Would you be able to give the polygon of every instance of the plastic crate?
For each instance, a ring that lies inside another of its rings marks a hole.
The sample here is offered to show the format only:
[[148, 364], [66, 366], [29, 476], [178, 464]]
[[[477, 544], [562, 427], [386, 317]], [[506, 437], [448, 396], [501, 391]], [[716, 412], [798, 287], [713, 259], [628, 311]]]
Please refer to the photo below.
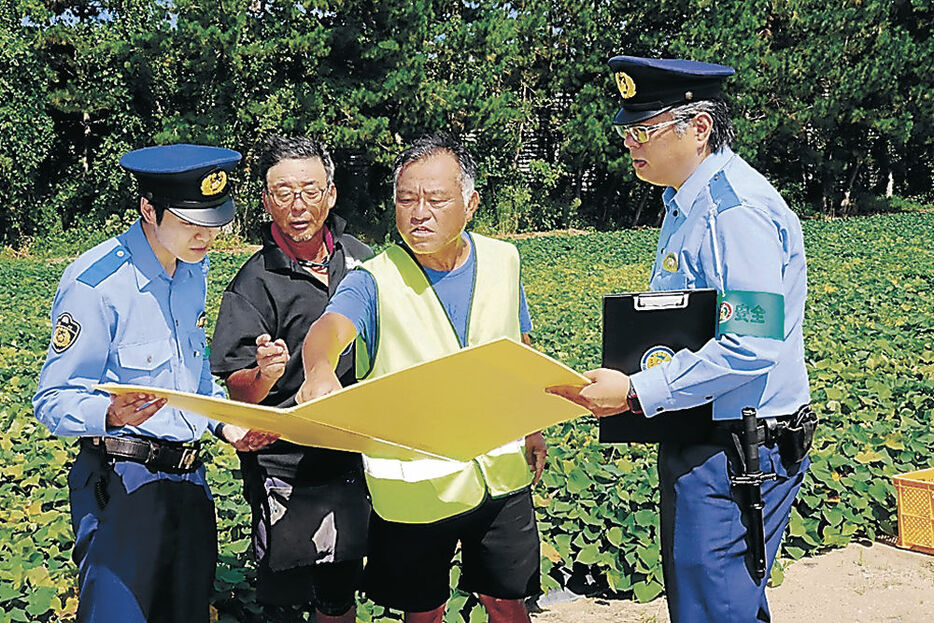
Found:
[[934, 469], [926, 469], [894, 476], [893, 480], [896, 489], [899, 536], [897, 546], [934, 555]]

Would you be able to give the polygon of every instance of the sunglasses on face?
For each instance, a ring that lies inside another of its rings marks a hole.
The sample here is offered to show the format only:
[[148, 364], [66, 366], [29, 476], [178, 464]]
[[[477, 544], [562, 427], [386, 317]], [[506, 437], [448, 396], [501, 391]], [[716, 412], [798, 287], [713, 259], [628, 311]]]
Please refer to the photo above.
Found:
[[652, 125], [615, 125], [614, 127], [619, 135], [624, 139], [628, 136], [637, 143], [643, 144], [649, 141], [653, 133], [660, 129], [676, 124], [679, 120], [672, 120]]

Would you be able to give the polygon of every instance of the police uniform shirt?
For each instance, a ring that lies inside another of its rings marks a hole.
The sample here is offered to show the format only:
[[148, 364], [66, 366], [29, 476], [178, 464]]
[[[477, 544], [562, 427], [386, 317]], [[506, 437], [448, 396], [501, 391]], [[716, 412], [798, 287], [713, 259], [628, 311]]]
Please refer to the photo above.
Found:
[[726, 146], [707, 157], [677, 191], [668, 187], [663, 194], [666, 210], [650, 282], [651, 290], [714, 288], [720, 292], [745, 291], [775, 293], [784, 296], [784, 340], [725, 332], [695, 352], [682, 350], [665, 363], [632, 375], [631, 381], [644, 410], [649, 417], [662, 411], [684, 409], [713, 401], [713, 418], [719, 420], [740, 418], [742, 407], [755, 406], [760, 417], [791, 414], [810, 399], [805, 365], [802, 329], [806, 291], [806, 274], [803, 238], [799, 221], [769, 182]]
[[[333, 234], [334, 246], [328, 268], [328, 283], [327, 287], [282, 251], [274, 241], [268, 228], [263, 233], [263, 247], [246, 262], [225, 291], [211, 345], [211, 366], [216, 375], [225, 378], [237, 370], [256, 367], [256, 337], [264, 333], [286, 342], [290, 356], [284, 373], [260, 404], [278, 406], [291, 402], [304, 380], [300, 349], [309, 327], [324, 311], [330, 297], [352, 266], [372, 255], [371, 248], [344, 232], [346, 222], [335, 214], [330, 214], [325, 224]], [[299, 446], [283, 441], [277, 442], [253, 454], [269, 476], [313, 482], [322, 482], [360, 466], [359, 454]], [[336, 372], [344, 386], [355, 382], [352, 348], [341, 356]]]
[[[106, 423], [110, 395], [92, 388], [96, 384], [110, 382], [151, 386], [222, 397], [224, 392], [213, 380], [205, 355], [205, 301], [208, 258], [194, 264], [179, 261], [173, 278], [168, 275], [156, 257], [138, 220], [126, 232], [87, 251], [65, 270], [52, 305], [53, 338], [33, 402], [36, 416], [54, 435], [69, 436], [135, 435], [184, 442], [198, 440], [208, 426], [213, 432], [215, 421], [166, 406], [140, 425], [109, 429]], [[143, 465], [121, 460], [116, 467], [124, 473], [128, 492], [154, 478], [203, 481], [203, 469], [189, 474], [153, 474]]]

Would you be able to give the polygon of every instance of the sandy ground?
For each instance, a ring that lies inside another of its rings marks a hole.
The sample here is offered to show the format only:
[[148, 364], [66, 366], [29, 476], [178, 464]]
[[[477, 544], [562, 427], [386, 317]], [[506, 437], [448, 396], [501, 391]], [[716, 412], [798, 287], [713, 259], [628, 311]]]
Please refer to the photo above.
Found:
[[[853, 545], [816, 557], [803, 559], [785, 566], [785, 580], [781, 586], [767, 590], [774, 622], [781, 623], [815, 622], [878, 623], [934, 623], [934, 556], [899, 549], [881, 544]], [[597, 599], [585, 599], [549, 606], [541, 613], [533, 615], [533, 623], [670, 623], [665, 601], [661, 598], [647, 604]]]

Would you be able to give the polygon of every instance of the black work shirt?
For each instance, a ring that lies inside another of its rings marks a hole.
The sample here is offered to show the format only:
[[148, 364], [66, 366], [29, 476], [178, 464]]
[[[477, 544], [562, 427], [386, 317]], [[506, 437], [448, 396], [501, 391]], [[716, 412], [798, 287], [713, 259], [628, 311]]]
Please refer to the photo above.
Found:
[[[294, 398], [304, 379], [301, 352], [303, 341], [311, 324], [322, 315], [330, 297], [355, 260], [361, 261], [372, 256], [371, 248], [344, 232], [345, 221], [332, 213], [324, 224], [332, 233], [334, 245], [328, 268], [328, 287], [288, 256], [274, 241], [268, 226], [263, 233], [263, 248], [248, 259], [228, 286], [223, 296], [211, 347], [210, 361], [213, 374], [224, 378], [241, 369], [256, 367], [256, 337], [266, 332], [274, 339], [283, 338], [291, 355], [283, 374], [260, 404], [271, 406], [294, 405]], [[361, 468], [360, 454], [301, 446], [280, 440], [255, 453], [242, 453], [243, 465], [247, 469], [252, 454], [269, 477], [281, 478], [291, 482], [324, 482]], [[338, 377], [344, 386], [355, 383], [353, 347], [341, 355], [336, 371]]]

